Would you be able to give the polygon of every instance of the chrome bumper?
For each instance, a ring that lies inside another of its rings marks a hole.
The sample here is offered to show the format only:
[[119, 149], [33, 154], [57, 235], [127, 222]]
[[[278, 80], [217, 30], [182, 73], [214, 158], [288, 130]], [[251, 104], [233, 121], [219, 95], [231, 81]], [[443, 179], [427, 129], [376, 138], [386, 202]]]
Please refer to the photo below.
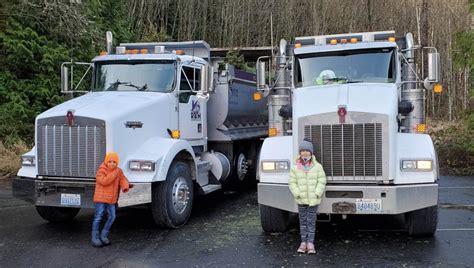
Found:
[[[399, 214], [428, 207], [438, 204], [438, 184], [431, 184], [395, 185], [390, 186], [350, 185], [328, 185], [324, 196], [321, 203], [318, 207], [318, 213], [333, 214]], [[264, 205], [277, 208], [288, 211], [298, 213], [297, 205], [289, 189], [287, 184], [258, 183], [258, 203]], [[342, 212], [335, 208], [339, 204], [355, 204], [358, 198], [363, 199], [381, 199], [382, 203], [382, 210], [377, 212], [352, 212], [348, 211]], [[356, 197], [339, 197], [344, 194], [348, 196], [358, 196]]]

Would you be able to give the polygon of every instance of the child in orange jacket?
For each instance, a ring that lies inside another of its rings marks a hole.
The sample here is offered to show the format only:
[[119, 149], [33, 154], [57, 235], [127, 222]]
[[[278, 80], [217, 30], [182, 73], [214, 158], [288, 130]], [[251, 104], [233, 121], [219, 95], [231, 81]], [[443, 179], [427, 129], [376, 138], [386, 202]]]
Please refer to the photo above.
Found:
[[[104, 161], [99, 168], [96, 174], [96, 184], [94, 196], [95, 213], [92, 228], [92, 245], [95, 247], [100, 247], [104, 245], [111, 245], [108, 237], [111, 227], [115, 219], [115, 211], [120, 189], [125, 193], [134, 186], [129, 183], [122, 170], [118, 166], [119, 161], [117, 153], [113, 152], [108, 152]], [[101, 232], [99, 232], [100, 223], [105, 211], [107, 211], [108, 216], [105, 224]]]

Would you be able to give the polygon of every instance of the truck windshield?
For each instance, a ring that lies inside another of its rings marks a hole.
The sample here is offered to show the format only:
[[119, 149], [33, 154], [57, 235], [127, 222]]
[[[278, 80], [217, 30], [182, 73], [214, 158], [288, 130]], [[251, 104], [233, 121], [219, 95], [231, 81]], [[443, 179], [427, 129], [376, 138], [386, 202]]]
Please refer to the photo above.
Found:
[[395, 83], [395, 67], [394, 53], [393, 49], [384, 49], [372, 49], [348, 51], [338, 51], [321, 53], [307, 54], [298, 56], [295, 80], [296, 87], [303, 87], [317, 85], [352, 83]]
[[108, 61], [106, 62], [100, 62], [96, 63], [95, 77], [95, 81], [93, 85], [93, 91], [145, 91], [164, 92], [164, 93], [172, 91], [174, 87], [176, 74], [174, 61]]

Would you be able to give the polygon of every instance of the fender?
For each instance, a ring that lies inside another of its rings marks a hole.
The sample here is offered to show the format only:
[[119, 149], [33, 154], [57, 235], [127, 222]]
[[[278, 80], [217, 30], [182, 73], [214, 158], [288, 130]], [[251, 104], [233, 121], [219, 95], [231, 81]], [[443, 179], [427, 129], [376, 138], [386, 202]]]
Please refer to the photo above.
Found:
[[[148, 140], [134, 153], [128, 156], [126, 160], [126, 166], [124, 166], [124, 173], [131, 182], [149, 182], [162, 181], [166, 180], [168, 170], [172, 162], [181, 151], [187, 151], [193, 158], [194, 169], [191, 173], [196, 174], [196, 161], [193, 149], [189, 143], [185, 140], [157, 137], [155, 137]], [[155, 172], [132, 171], [128, 168], [129, 162], [132, 160], [150, 160], [155, 161]]]
[[293, 165], [292, 146], [293, 136], [279, 136], [275, 137], [266, 138], [263, 143], [260, 152], [260, 156], [258, 165], [258, 171], [257, 175], [260, 182], [269, 183], [276, 183], [287, 184], [289, 176], [289, 170], [286, 172], [262, 172], [261, 165], [262, 161], [283, 160], [289, 161], [291, 167], [292, 163]]
[[[439, 169], [437, 155], [432, 141], [429, 135], [423, 134], [401, 133], [397, 133], [397, 145], [396, 172], [395, 184], [431, 183], [436, 182], [439, 175]], [[417, 171], [411, 172], [401, 171], [401, 160], [432, 160], [433, 166], [431, 171]]]

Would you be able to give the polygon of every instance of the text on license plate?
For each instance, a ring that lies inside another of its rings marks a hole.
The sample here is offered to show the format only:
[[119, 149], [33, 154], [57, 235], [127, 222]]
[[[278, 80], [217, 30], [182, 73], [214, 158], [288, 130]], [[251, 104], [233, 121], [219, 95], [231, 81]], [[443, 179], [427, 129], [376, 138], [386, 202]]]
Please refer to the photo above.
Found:
[[81, 198], [80, 194], [61, 194], [61, 205], [70, 206], [80, 206], [81, 204]]
[[382, 211], [382, 203], [381, 199], [356, 199], [356, 212], [378, 212]]

